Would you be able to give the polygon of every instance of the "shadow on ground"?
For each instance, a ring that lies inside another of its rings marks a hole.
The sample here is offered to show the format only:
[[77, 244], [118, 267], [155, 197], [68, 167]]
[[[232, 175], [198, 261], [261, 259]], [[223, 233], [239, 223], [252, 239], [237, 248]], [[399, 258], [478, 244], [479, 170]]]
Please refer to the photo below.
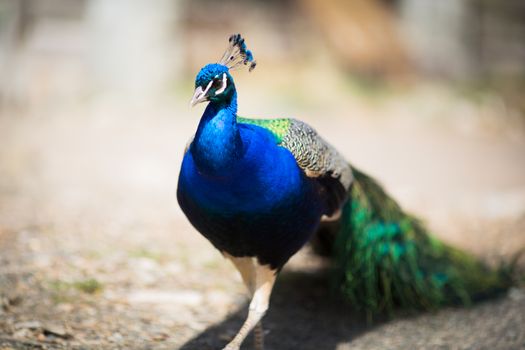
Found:
[[[325, 272], [308, 273], [283, 271], [275, 287], [272, 297], [270, 309], [263, 321], [266, 334], [265, 344], [269, 349], [276, 350], [301, 349], [306, 350], [320, 349], [329, 350], [335, 349], [339, 343], [351, 341], [374, 327], [366, 325], [365, 317], [341, 302], [330, 288], [329, 273]], [[246, 302], [239, 310], [220, 323], [210, 327], [183, 345], [180, 350], [212, 350], [221, 349], [235, 334], [242, 324], [247, 313]], [[246, 340], [241, 349], [253, 349], [253, 338], [251, 334]], [[375, 322], [376, 326], [384, 321]]]

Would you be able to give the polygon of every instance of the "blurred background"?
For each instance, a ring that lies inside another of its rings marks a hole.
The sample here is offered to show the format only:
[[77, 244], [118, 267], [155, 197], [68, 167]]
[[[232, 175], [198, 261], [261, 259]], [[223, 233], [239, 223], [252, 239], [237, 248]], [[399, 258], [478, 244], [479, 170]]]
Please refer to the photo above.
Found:
[[[239, 95], [239, 114], [252, 117], [295, 117], [307, 121], [357, 166], [379, 179], [403, 206], [425, 219], [438, 236], [492, 262], [510, 258], [525, 245], [525, 2], [518, 0], [330, 0], [241, 1], [181, 0], [0, 0], [0, 340], [17, 349], [33, 342], [55, 346], [142, 346], [146, 348], [176, 348], [201, 335], [213, 324], [241, 312], [196, 348], [216, 348], [232, 335], [243, 316], [243, 287], [233, 268], [188, 224], [176, 204], [175, 193], [179, 165], [185, 144], [194, 131], [204, 106], [188, 107], [199, 68], [222, 57], [229, 34], [242, 32], [259, 65], [252, 73], [242, 70], [233, 73]], [[335, 333], [328, 325], [315, 323], [320, 339], [333, 339], [331, 345], [310, 348], [342, 349], [351, 338], [353, 348], [402, 348], [459, 338], [475, 348], [478, 340], [497, 349], [501, 338], [510, 347], [524, 342], [523, 319], [515, 320], [513, 314], [525, 308], [523, 289], [517, 289], [511, 298], [474, 314], [445, 315], [432, 327], [411, 339], [395, 321], [383, 328], [345, 337], [346, 327]], [[294, 349], [312, 334], [298, 326], [283, 333], [275, 349]], [[310, 270], [323, 264], [303, 250], [284, 271]], [[496, 311], [518, 330], [503, 327], [495, 338], [490, 318]], [[299, 304], [307, 316], [296, 317], [310, 323], [318, 311]], [[274, 333], [287, 324], [284, 318], [271, 321], [268, 329]], [[477, 334], [467, 342], [464, 334]], [[391, 336], [401, 332], [403, 340]]]

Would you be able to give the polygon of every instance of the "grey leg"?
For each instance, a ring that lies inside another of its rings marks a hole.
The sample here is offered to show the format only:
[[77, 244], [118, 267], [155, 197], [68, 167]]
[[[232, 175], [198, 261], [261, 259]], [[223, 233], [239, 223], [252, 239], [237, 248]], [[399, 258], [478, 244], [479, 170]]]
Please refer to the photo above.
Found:
[[250, 331], [255, 328], [254, 334], [256, 350], [263, 350], [263, 329], [260, 321], [265, 314], [269, 306], [269, 301], [271, 293], [276, 277], [276, 271], [265, 265], [260, 265], [254, 258], [237, 258], [226, 255], [234, 264], [241, 274], [244, 281], [252, 295], [247, 318], [238, 333], [234, 338], [223, 350], [238, 350], [240, 346]]

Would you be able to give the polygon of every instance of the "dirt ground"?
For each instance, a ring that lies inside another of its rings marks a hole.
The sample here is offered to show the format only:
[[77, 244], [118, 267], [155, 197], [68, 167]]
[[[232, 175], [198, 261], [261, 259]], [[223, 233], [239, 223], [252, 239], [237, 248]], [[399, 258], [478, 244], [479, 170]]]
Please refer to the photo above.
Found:
[[[242, 283], [233, 268], [188, 224], [176, 204], [175, 193], [178, 168], [184, 145], [196, 126], [201, 110], [185, 108], [186, 104], [173, 103], [155, 110], [126, 107], [109, 107], [103, 103], [51, 111], [2, 111], [0, 122], [0, 349], [220, 349], [235, 334], [246, 313], [247, 303]], [[432, 107], [432, 97], [406, 97], [429, 102], [421, 105], [409, 100], [399, 104], [395, 98], [374, 109], [350, 101], [329, 109], [307, 104], [303, 110], [284, 104], [268, 108], [256, 93], [244, 112], [267, 111], [282, 110], [284, 115], [299, 116], [313, 125], [355, 164], [380, 179], [404, 206], [424, 218], [439, 237], [493, 262], [510, 257], [525, 245], [525, 133], [521, 125], [489, 118], [474, 119], [470, 112], [472, 106], [453, 101], [452, 107]], [[292, 259], [279, 278], [265, 322], [268, 349], [525, 349], [525, 288], [517, 286], [501, 297], [466, 308], [455, 308], [379, 321], [373, 326], [331, 294], [324, 262], [305, 249]], [[440, 113], [453, 115], [443, 119], [431, 117]], [[242, 348], [251, 349], [251, 338]]]

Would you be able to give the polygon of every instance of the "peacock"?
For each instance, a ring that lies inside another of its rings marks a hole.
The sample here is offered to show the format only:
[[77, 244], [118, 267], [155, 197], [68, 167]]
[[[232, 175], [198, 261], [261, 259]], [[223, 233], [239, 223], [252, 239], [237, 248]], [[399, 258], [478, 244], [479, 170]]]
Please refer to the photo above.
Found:
[[[193, 226], [237, 268], [251, 296], [247, 318], [236, 335], [222, 350], [238, 350], [246, 337], [253, 329], [256, 349], [263, 350], [263, 329], [261, 321], [268, 309], [273, 285], [279, 272], [289, 259], [317, 233], [323, 233], [334, 262], [334, 279], [336, 287], [345, 299], [371, 317], [381, 312], [390, 312], [395, 308], [434, 309], [444, 305], [465, 304], [508, 288], [512, 280], [505, 269], [491, 269], [471, 255], [444, 243], [432, 236], [418, 219], [404, 212], [375, 180], [350, 164], [310, 126], [296, 119], [250, 119], [237, 115], [237, 93], [231, 71], [246, 66], [251, 72], [257, 64], [240, 33], [229, 37], [229, 45], [219, 62], [205, 65], [196, 76], [195, 89], [191, 105], [208, 102], [196, 132], [185, 150], [178, 180], [177, 198], [181, 208]], [[336, 230], [320, 229], [325, 222], [336, 223]]]

